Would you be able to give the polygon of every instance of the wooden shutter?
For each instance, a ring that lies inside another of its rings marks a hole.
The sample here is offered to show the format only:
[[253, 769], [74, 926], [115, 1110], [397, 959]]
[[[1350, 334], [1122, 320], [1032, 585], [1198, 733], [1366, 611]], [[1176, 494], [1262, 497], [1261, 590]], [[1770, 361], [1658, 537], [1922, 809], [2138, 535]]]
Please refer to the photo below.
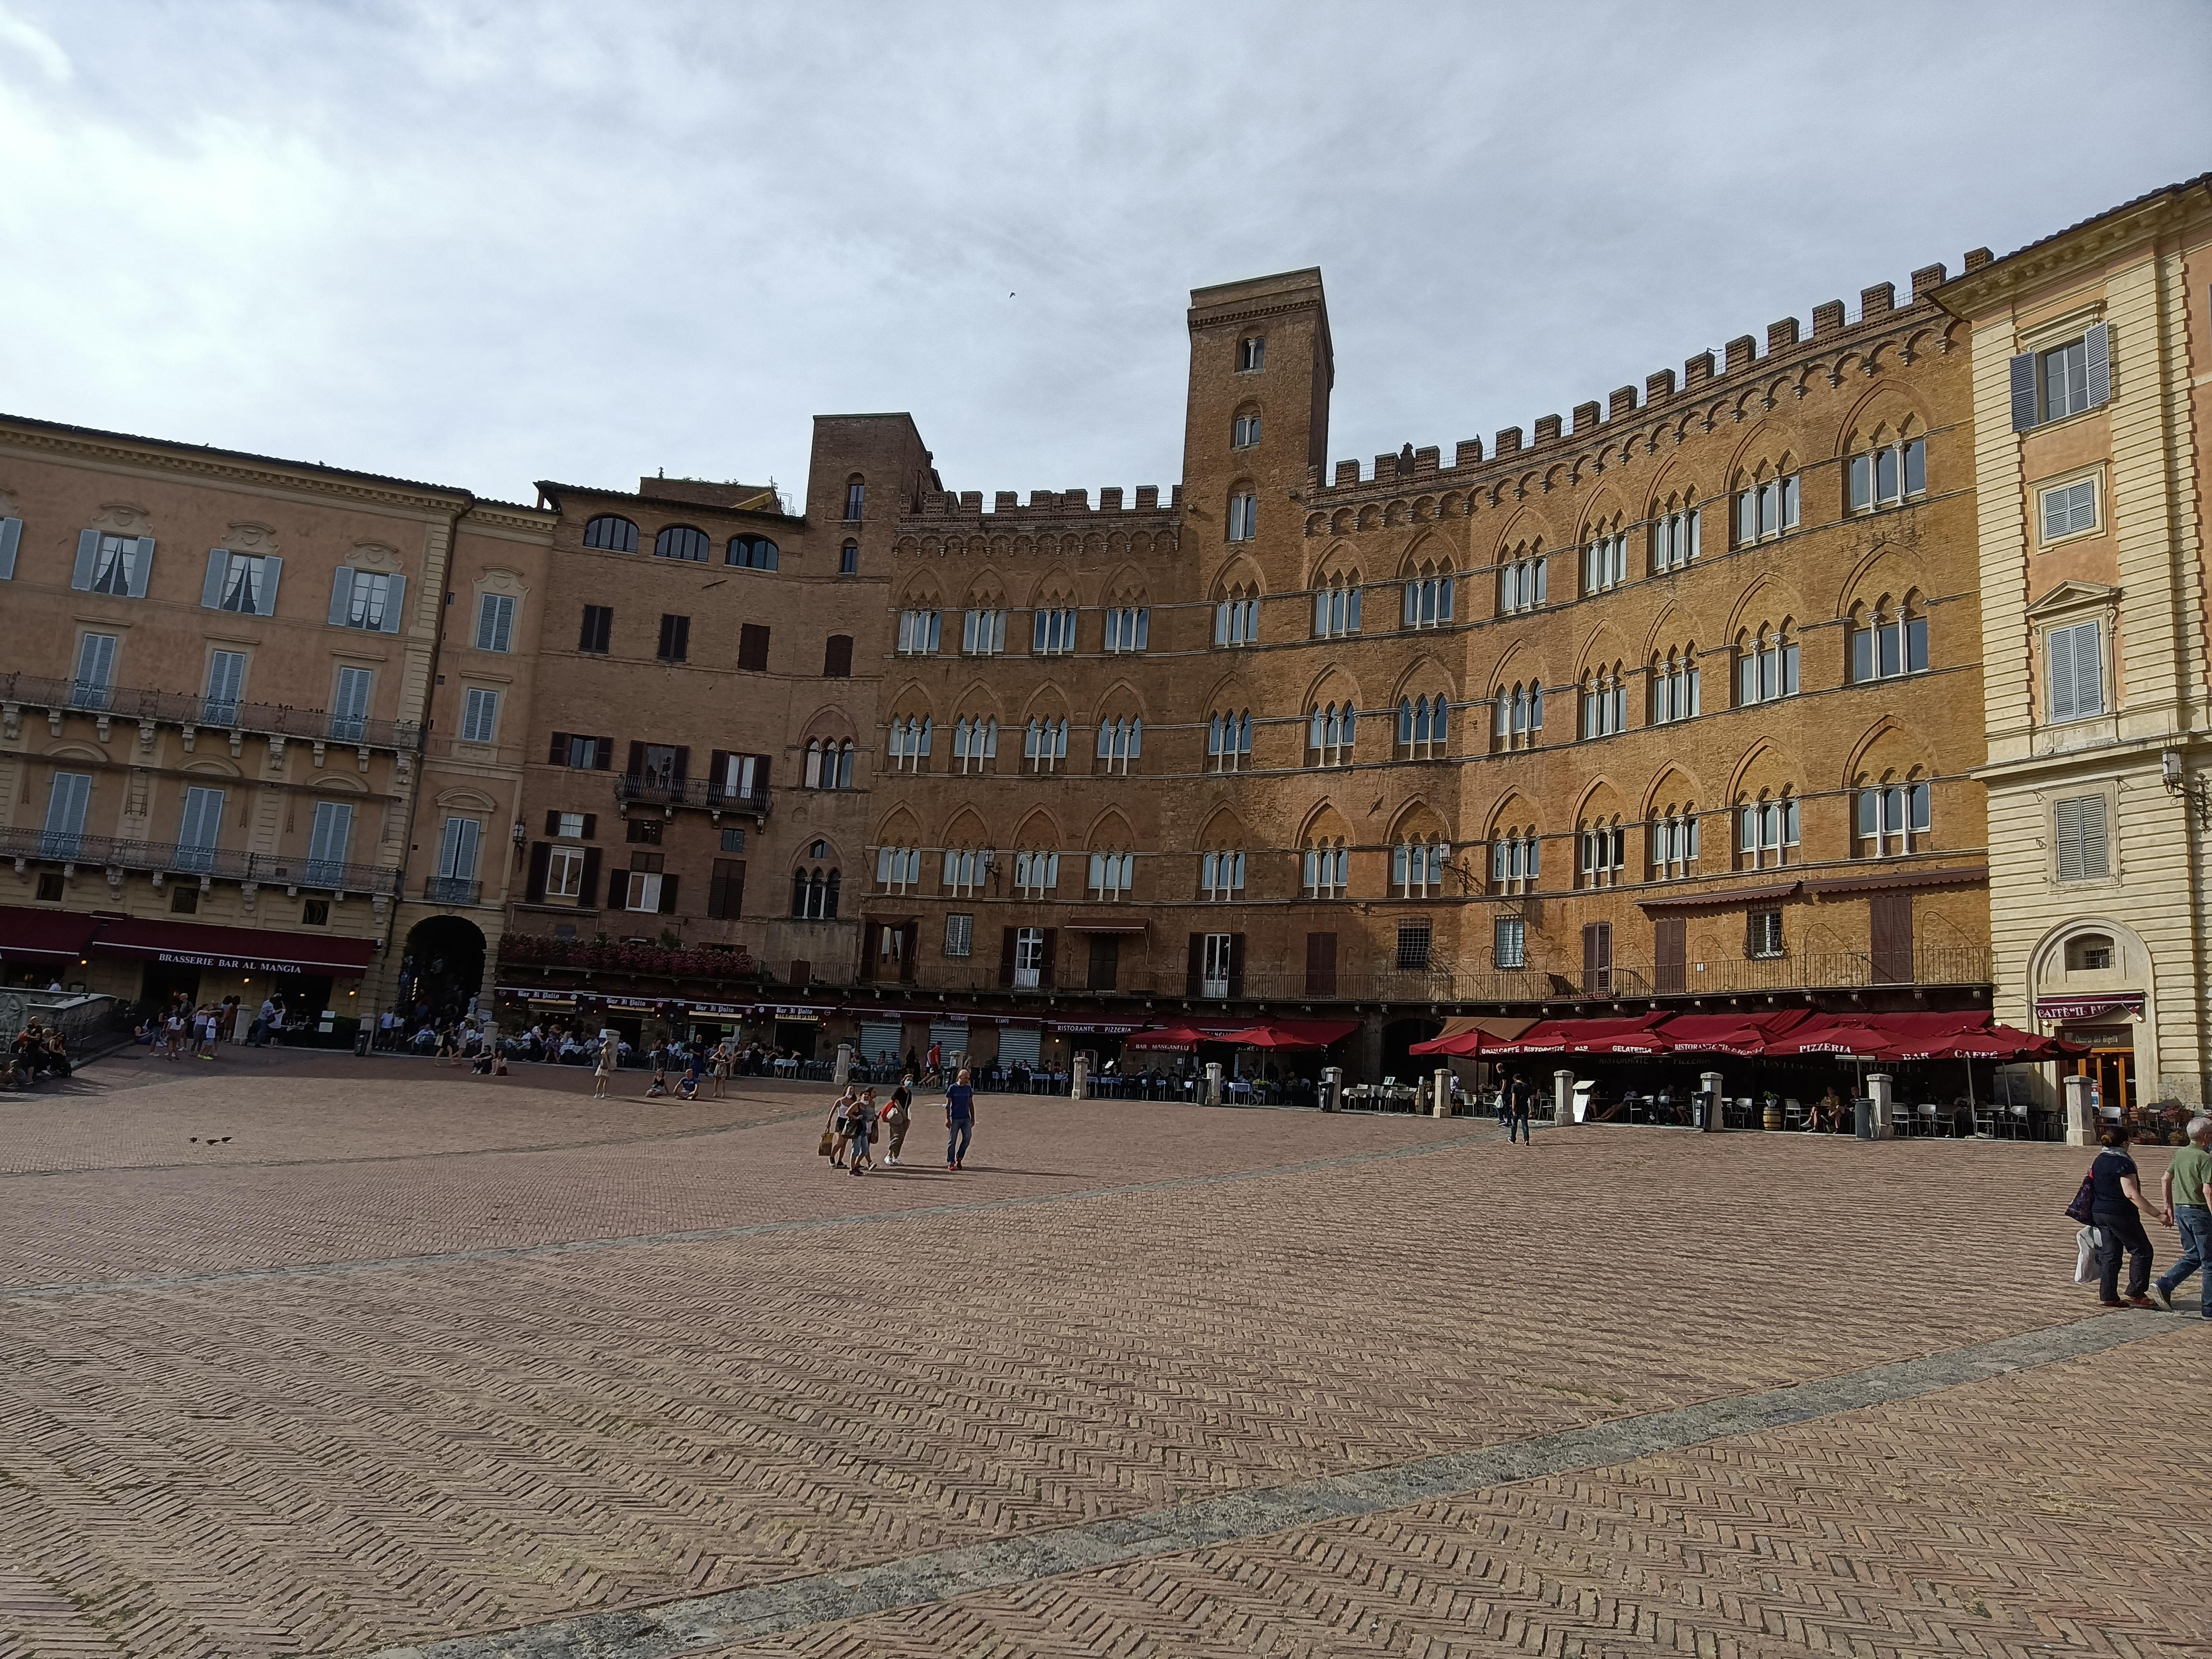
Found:
[[545, 835], [550, 837], [558, 836], [560, 814], [557, 809], [548, 809], [545, 817]]
[[902, 983], [912, 983], [915, 977], [918, 952], [918, 922], [909, 921], [900, 929], [900, 949], [899, 977]]
[[2038, 424], [2037, 359], [2033, 353], [2014, 355], [2009, 361], [2009, 380], [2012, 430], [2028, 431]]
[[1600, 922], [1585, 925], [1583, 930], [1583, 991], [1586, 995], [1606, 996], [1612, 994], [1611, 923]]
[[1012, 983], [1015, 970], [1017, 929], [1010, 926], [1002, 928], [1002, 941], [998, 982], [1003, 987], [1010, 987]]
[[729, 775], [728, 761], [729, 751], [715, 750], [710, 751], [709, 772], [706, 781], [710, 801], [720, 798]]
[[1910, 892], [1877, 893], [1869, 899], [1871, 977], [1875, 983], [1892, 984], [1908, 983], [1913, 981], [1912, 896]]
[[1229, 985], [1229, 994], [1231, 998], [1240, 997], [1243, 994], [1245, 954], [1245, 936], [1240, 933], [1231, 934], [1231, 952]]
[[854, 642], [851, 635], [830, 635], [826, 641], [823, 674], [825, 678], [844, 678], [850, 677]]
[[228, 549], [216, 548], [210, 550], [203, 592], [202, 607], [210, 609], [219, 608], [222, 596], [222, 589], [230, 556]]
[[1306, 939], [1306, 994], [1310, 996], [1334, 996], [1336, 993], [1336, 968], [1337, 935], [1334, 932], [1308, 933]]
[[526, 896], [526, 902], [533, 903], [544, 902], [550, 848], [544, 841], [532, 843], [530, 855]]
[[569, 734], [557, 731], [551, 733], [549, 750], [549, 765], [567, 766], [569, 757]]
[[688, 763], [690, 751], [688, 746], [678, 746], [674, 752], [672, 776], [673, 787], [680, 793], [688, 780]]
[[769, 756], [754, 757], [756, 761], [755, 775], [755, 789], [758, 797], [764, 799], [768, 790], [771, 761]]
[[857, 977], [863, 983], [875, 981], [884, 924], [872, 921], [865, 923], [861, 932], [861, 957]]
[[261, 571], [262, 580], [258, 592], [258, 605], [257, 614], [269, 616], [275, 614], [278, 588], [281, 579], [283, 561], [280, 556], [264, 556]]
[[1206, 935], [1200, 933], [1193, 933], [1188, 935], [1186, 995], [1194, 999], [1202, 994], [1204, 945]]
[[391, 578], [382, 631], [392, 634], [401, 632], [406, 579], [403, 574], [394, 574]]
[[770, 629], [763, 624], [746, 623], [741, 625], [738, 665], [740, 670], [763, 672], [767, 669]]
[[0, 580], [13, 580], [15, 573], [21, 531], [21, 520], [12, 517], [0, 518]]
[[582, 908], [597, 908], [601, 851], [595, 847], [586, 849], [578, 902]]
[[593, 739], [595, 745], [593, 769], [610, 770], [611, 766], [612, 740], [611, 736], [599, 736]]
[[582, 838], [588, 840], [595, 836], [596, 814], [586, 813], [583, 815]]
[[659, 914], [672, 914], [676, 913], [678, 876], [665, 873], [662, 879]]
[[1686, 926], [1684, 919], [1675, 917], [1657, 919], [1654, 927], [1656, 990], [1662, 993], [1680, 993], [1686, 988]]
[[630, 778], [639, 778], [643, 775], [645, 763], [645, 744], [641, 741], [633, 741], [629, 747], [628, 761], [624, 774]]
[[2101, 669], [2101, 627], [2098, 623], [2080, 624], [2069, 630], [2073, 637], [2073, 680], [2076, 714], [2086, 715], [2101, 712], [2104, 706]]
[[[345, 624], [349, 607], [351, 589], [354, 573], [351, 568], [341, 566], [334, 573], [332, 592], [327, 620], [331, 626], [342, 626]], [[88, 570], [85, 582], [73, 582], [73, 586], [86, 586], [89, 579]], [[80, 552], [80, 565], [84, 564], [82, 547]]]
[[1056, 957], [1057, 928], [1042, 929], [1042, 952], [1040, 968], [1040, 987], [1048, 988], [1054, 986]]
[[2109, 402], [2112, 397], [2112, 381], [2109, 344], [2110, 325], [2101, 322], [2088, 327], [2084, 338], [2087, 377], [2087, 405], [2093, 408]]

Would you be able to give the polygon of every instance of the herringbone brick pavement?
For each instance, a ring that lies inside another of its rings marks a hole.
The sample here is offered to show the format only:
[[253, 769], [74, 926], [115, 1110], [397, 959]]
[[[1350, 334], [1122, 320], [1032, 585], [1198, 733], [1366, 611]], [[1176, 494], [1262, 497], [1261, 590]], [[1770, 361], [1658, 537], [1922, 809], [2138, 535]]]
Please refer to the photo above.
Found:
[[2177, 1328], [2171, 1335], [2112, 1352], [1762, 1435], [1729, 1440], [1585, 1474], [1497, 1487], [1474, 1496], [713, 1650], [714, 1659], [837, 1659], [895, 1653], [925, 1659], [1029, 1655], [1558, 1655], [1608, 1659], [1690, 1654], [1745, 1659], [1820, 1653], [1887, 1659], [1948, 1654], [2039, 1659], [2054, 1652], [2185, 1659], [2212, 1652], [2212, 1599], [2205, 1595], [2212, 1508], [2185, 1488], [2207, 1468], [2198, 1412], [2208, 1371], [2203, 1334]]
[[[2039, 1146], [1885, 1145], [1588, 1127], [1511, 1149], [1461, 1124], [988, 1098], [975, 1168], [854, 1182], [814, 1158], [815, 1118], [775, 1122], [791, 1095], [767, 1098], [757, 1126], [561, 1150], [410, 1152], [426, 1110], [490, 1111], [465, 1080], [425, 1109], [398, 1073], [390, 1098], [356, 1084], [342, 1109], [391, 1124], [390, 1160], [63, 1173], [3, 1180], [7, 1272], [14, 1284], [99, 1281], [188, 1264], [233, 1278], [0, 1302], [0, 1565], [77, 1612], [79, 1642], [129, 1655], [337, 1653], [757, 1583], [1231, 1492], [1544, 1434], [1599, 1419], [1782, 1384], [2052, 1323], [2086, 1311], [2061, 1219], [2081, 1157]], [[252, 1278], [263, 1266], [656, 1234], [700, 1225], [769, 1227], [748, 1237]], [[498, 1130], [501, 1146], [624, 1140], [639, 1114], [617, 1109]], [[2010, 1443], [1983, 1418], [1929, 1467], [1970, 1471]], [[281, 1122], [313, 1082], [273, 1073], [283, 1107], [236, 1095], [238, 1121]], [[1228, 1650], [1305, 1616], [1259, 1591]], [[0, 1652], [44, 1652], [27, 1613], [0, 1602]], [[938, 1651], [930, 1620], [981, 1617], [969, 1608], [916, 1617], [888, 1650]], [[1230, 1177], [1383, 1147], [1411, 1156]], [[151, 1112], [178, 1082], [135, 1089], [108, 1109]], [[1178, 1607], [1234, 1603], [1212, 1588], [1171, 1594]], [[1036, 1650], [1092, 1652], [1059, 1633]]]

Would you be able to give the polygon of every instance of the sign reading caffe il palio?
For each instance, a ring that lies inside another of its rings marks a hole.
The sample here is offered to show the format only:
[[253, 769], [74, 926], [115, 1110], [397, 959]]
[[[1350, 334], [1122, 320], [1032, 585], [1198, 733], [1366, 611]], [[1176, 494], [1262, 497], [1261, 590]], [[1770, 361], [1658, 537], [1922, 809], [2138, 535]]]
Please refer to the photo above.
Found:
[[2116, 993], [2098, 996], [2063, 997], [2039, 997], [2035, 1003], [2036, 1016], [2043, 1020], [2067, 1021], [2094, 1020], [2112, 1014], [2142, 1015], [2145, 1000], [2142, 993]]

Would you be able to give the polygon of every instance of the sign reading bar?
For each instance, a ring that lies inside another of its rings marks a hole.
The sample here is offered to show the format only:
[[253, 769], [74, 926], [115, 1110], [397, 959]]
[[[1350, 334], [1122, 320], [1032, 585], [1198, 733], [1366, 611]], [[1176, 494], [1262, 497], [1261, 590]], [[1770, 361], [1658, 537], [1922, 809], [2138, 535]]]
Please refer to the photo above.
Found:
[[357, 976], [363, 971], [361, 968], [252, 957], [161, 950], [151, 954], [156, 962], [204, 969], [268, 974], [326, 974], [334, 976]]

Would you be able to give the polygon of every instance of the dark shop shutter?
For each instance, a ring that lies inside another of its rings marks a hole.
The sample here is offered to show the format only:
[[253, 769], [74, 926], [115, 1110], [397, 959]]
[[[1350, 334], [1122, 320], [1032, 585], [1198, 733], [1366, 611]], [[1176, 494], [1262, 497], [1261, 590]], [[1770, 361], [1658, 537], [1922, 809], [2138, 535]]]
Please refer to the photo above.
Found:
[[528, 868], [526, 902], [535, 903], [544, 902], [550, 848], [546, 842], [538, 842], [532, 844]]
[[1336, 990], [1336, 964], [1337, 935], [1333, 932], [1307, 933], [1306, 939], [1306, 994], [1312, 996], [1334, 996]]
[[587, 908], [597, 908], [601, 850], [595, 847], [586, 849], [579, 901], [580, 907]]
[[1203, 958], [1205, 935], [1200, 932], [1188, 934], [1188, 950], [1187, 972], [1186, 995], [1194, 998], [1199, 997], [1202, 991]]
[[1662, 994], [1681, 992], [1686, 988], [1686, 923], [1683, 918], [1661, 918], [1655, 922], [1655, 959], [1656, 990]]
[[2038, 392], [2035, 355], [2031, 352], [2012, 356], [2008, 364], [2012, 430], [2028, 431], [2038, 424]]

